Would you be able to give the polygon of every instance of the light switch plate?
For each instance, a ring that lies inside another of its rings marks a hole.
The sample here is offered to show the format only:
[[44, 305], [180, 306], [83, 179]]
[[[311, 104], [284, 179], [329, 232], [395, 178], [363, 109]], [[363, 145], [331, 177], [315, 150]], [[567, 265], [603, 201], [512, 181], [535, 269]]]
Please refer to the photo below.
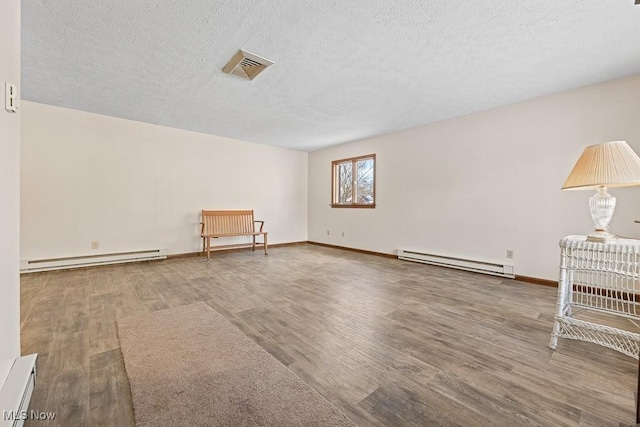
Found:
[[17, 91], [17, 86], [12, 84], [8, 82], [5, 82], [5, 108], [8, 112], [15, 113], [17, 112], [17, 102], [18, 98]]

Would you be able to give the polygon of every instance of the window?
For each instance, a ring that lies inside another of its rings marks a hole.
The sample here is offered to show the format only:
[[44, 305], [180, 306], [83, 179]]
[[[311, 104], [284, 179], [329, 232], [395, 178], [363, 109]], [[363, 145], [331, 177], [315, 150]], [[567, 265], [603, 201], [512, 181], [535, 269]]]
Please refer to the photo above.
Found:
[[331, 206], [335, 208], [375, 208], [375, 154], [334, 161], [332, 163], [332, 201]]

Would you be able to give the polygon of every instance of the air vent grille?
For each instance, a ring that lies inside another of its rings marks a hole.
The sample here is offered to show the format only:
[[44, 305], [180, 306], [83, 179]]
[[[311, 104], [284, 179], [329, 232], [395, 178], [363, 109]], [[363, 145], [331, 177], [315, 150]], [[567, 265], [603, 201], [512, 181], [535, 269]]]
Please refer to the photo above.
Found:
[[232, 74], [251, 80], [253, 79], [267, 67], [273, 64], [273, 61], [271, 61], [259, 56], [241, 49], [239, 50], [225, 66], [222, 71], [228, 74]]

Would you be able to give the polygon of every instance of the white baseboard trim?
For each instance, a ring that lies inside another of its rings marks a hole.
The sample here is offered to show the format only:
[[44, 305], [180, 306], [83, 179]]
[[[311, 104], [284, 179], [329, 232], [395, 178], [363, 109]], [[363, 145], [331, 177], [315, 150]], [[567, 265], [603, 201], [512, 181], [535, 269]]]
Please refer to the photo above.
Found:
[[0, 392], [0, 427], [22, 427], [25, 420], [31, 418], [28, 409], [29, 404], [33, 390], [35, 386], [37, 353], [21, 357], [16, 359]]

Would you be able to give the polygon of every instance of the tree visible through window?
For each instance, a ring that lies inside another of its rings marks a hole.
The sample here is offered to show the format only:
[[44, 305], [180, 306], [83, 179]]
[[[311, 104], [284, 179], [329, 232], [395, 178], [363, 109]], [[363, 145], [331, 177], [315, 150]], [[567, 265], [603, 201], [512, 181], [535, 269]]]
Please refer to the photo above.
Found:
[[375, 208], [375, 154], [334, 161], [332, 163], [332, 207], [354, 207]]

